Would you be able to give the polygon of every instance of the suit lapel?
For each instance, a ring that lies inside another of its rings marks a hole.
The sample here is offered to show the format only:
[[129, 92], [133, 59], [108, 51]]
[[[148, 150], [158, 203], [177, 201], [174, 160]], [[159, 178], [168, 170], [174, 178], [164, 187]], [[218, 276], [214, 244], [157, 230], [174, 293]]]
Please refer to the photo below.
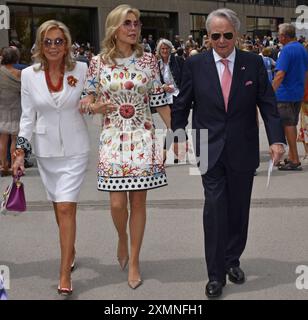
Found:
[[217, 69], [212, 50], [206, 55], [206, 68], [205, 75], [209, 76], [212, 84], [211, 89], [211, 94], [212, 92], [216, 98], [217, 96], [217, 105], [224, 109], [224, 100], [222, 92], [221, 86]]
[[34, 72], [33, 87], [34, 85], [34, 92], [40, 94], [49, 105], [55, 108], [56, 108], [56, 105], [49, 91], [45, 77], [44, 71], [40, 70], [40, 71]]
[[232, 82], [229, 97], [229, 101], [231, 101], [233, 95], [235, 94], [243, 76], [244, 75], [245, 67], [243, 64], [243, 59], [240, 50], [236, 49], [236, 53], [234, 67], [233, 71]]
[[[73, 86], [68, 85], [68, 79], [67, 81], [68, 76], [72, 75], [76, 77], [78, 80], [78, 76], [74, 75], [74, 71], [71, 71], [65, 72], [63, 80], [63, 91], [60, 98], [58, 106], [56, 104], [48, 88], [47, 83], [45, 77], [44, 71], [37, 71], [39, 72], [35, 72], [35, 78], [34, 85], [36, 90], [35, 91], [39, 93], [44, 99], [50, 105], [55, 108], [62, 108], [65, 103], [70, 97], [75, 87]], [[76, 87], [79, 83], [77, 82]]]
[[[68, 84], [68, 80], [67, 79], [69, 76], [73, 76], [78, 79], [78, 78], [74, 73], [73, 71], [66, 71], [64, 75], [63, 82], [63, 91], [60, 98], [59, 102], [59, 106], [60, 108], [64, 106], [66, 102], [70, 97], [75, 87]], [[79, 82], [75, 85], [78, 86]]]

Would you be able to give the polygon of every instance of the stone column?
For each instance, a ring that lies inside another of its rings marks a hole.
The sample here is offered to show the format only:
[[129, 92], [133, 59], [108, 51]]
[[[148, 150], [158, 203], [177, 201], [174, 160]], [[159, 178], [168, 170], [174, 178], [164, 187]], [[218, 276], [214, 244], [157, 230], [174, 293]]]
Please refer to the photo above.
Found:
[[9, 25], [10, 18], [9, 11], [8, 7], [5, 5], [5, 1], [4, 0], [0, 0], [0, 48], [6, 46], [8, 46], [8, 31], [10, 26]]

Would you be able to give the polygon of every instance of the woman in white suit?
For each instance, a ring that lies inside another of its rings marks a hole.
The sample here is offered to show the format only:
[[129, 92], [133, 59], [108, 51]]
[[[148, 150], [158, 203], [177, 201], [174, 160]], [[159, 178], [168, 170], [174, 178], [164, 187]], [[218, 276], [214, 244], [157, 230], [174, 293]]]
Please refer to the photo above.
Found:
[[37, 160], [39, 172], [46, 190], [48, 199], [53, 202], [56, 219], [59, 227], [60, 237], [61, 256], [60, 279], [58, 289], [58, 294], [67, 295], [72, 293], [71, 273], [75, 257], [76, 213], [76, 207], [80, 189], [87, 167], [89, 147], [89, 141], [86, 123], [78, 110], [80, 97], [83, 89], [87, 68], [85, 63], [74, 61], [71, 54], [71, 38], [68, 28], [62, 23], [54, 20], [50, 20], [43, 23], [38, 29], [33, 57], [37, 63], [23, 70], [21, 78], [21, 91], [22, 113], [13, 167], [14, 175], [19, 170], [24, 171], [24, 157], [31, 153], [31, 139]]

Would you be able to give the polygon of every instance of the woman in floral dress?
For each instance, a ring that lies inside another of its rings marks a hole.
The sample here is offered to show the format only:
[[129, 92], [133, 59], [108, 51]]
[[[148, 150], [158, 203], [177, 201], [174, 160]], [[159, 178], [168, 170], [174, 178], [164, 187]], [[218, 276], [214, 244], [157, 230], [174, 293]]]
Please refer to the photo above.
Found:
[[[154, 56], [149, 53], [144, 53], [138, 42], [141, 33], [140, 12], [127, 5], [120, 5], [110, 12], [107, 18], [105, 28], [106, 32], [102, 53], [92, 59], [89, 68], [84, 92], [86, 96], [81, 102], [81, 112], [103, 113], [103, 126], [100, 138], [98, 173], [98, 190], [110, 192], [111, 210], [112, 217], [119, 236], [117, 255], [120, 266], [123, 271], [129, 261], [128, 284], [133, 290], [142, 284], [139, 265], [139, 257], [146, 221], [146, 200], [147, 190], [164, 186], [167, 182], [164, 166], [163, 151], [163, 137], [159, 138], [156, 134], [151, 114], [150, 107], [166, 106], [165, 96], [159, 78], [157, 62]], [[128, 222], [130, 237], [130, 253], [129, 255], [127, 228]], [[128, 200], [130, 204], [130, 216], [128, 212]]]

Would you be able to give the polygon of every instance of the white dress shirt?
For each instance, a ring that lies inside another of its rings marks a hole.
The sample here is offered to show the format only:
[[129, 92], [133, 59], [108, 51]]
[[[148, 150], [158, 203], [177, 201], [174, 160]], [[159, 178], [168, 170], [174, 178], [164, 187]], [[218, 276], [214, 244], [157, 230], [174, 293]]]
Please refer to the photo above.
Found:
[[162, 73], [163, 79], [165, 83], [166, 84], [170, 86], [171, 84], [174, 88], [174, 91], [171, 93], [166, 92], [165, 94], [167, 101], [168, 104], [173, 104], [173, 96], [177, 97], [179, 93], [179, 89], [177, 87], [172, 75], [169, 64], [170, 60], [170, 56], [169, 59], [168, 63], [165, 63], [161, 60]]
[[[222, 64], [221, 59], [223, 59], [213, 48], [213, 53], [214, 59], [219, 77], [220, 83], [221, 81], [223, 72], [225, 67], [223, 63]], [[236, 52], [235, 48], [234, 48], [231, 54], [226, 58], [224, 59], [228, 60], [228, 66], [232, 76], [233, 76], [234, 63], [235, 61]]]

